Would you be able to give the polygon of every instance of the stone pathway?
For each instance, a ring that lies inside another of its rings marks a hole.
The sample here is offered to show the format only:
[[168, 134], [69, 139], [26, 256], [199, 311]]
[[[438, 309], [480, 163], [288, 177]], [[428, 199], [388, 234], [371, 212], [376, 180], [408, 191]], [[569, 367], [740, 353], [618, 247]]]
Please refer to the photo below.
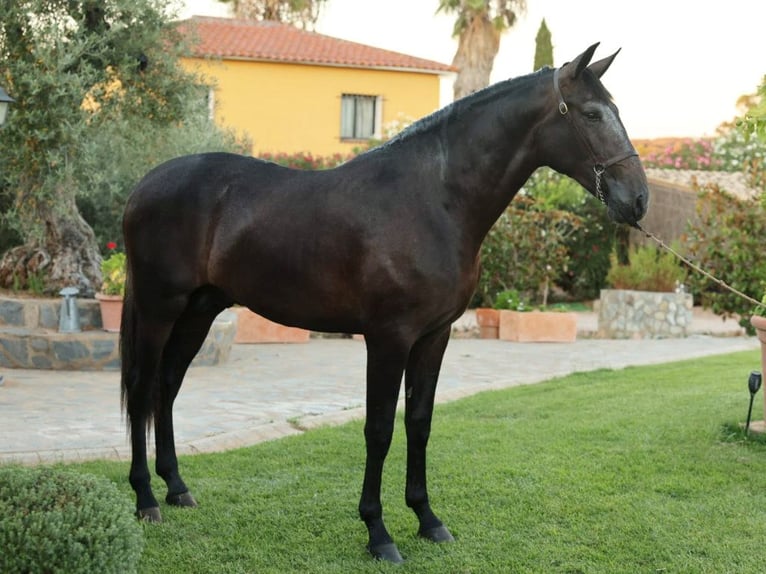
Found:
[[[226, 365], [190, 368], [175, 407], [175, 425], [179, 454], [223, 450], [297, 433], [320, 425], [335, 424], [363, 416], [365, 357], [364, 342], [347, 339], [315, 339], [306, 344], [235, 345]], [[0, 460], [29, 463], [100, 458], [128, 459], [129, 451], [119, 403], [119, 376], [117, 372], [77, 372], [21, 370], [3, 370], [4, 382], [0, 388]], [[486, 390], [529, 384], [578, 371], [660, 363], [759, 348], [755, 337], [725, 337], [696, 334], [684, 339], [646, 340], [642, 341], [581, 339], [571, 344], [543, 343], [512, 343], [500, 341], [454, 338], [446, 353], [437, 396], [438, 401], [453, 400]], [[593, 319], [590, 314], [582, 316], [582, 330], [586, 330]], [[759, 364], [742, 364], [742, 377]], [[717, 322], [718, 334], [726, 334]]]

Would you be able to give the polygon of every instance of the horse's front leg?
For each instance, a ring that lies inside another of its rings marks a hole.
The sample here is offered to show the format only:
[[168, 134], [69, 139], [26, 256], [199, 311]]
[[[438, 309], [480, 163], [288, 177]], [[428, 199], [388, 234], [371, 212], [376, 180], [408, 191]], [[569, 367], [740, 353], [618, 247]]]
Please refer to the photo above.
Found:
[[446, 542], [454, 540], [450, 532], [432, 511], [427, 491], [426, 450], [430, 434], [435, 392], [442, 360], [450, 336], [450, 326], [448, 325], [421, 339], [413, 346], [406, 369], [405, 382], [406, 409], [405, 420], [407, 436], [407, 465], [406, 504], [415, 511], [419, 521], [419, 536], [435, 542]]
[[388, 342], [375, 343], [368, 335], [367, 340], [367, 375], [366, 422], [364, 431], [367, 451], [365, 473], [359, 508], [360, 516], [367, 526], [369, 537], [368, 550], [374, 558], [397, 563], [404, 562], [384, 524], [382, 515], [381, 488], [383, 466], [392, 440], [399, 389], [408, 351], [403, 345], [398, 347]]

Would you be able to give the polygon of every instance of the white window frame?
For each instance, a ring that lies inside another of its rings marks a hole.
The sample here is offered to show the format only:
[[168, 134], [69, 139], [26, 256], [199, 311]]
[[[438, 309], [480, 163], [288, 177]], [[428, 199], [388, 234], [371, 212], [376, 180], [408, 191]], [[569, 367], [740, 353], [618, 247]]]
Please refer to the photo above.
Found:
[[[382, 110], [382, 97], [378, 95], [373, 95], [342, 93], [341, 98], [341, 105], [340, 140], [345, 141], [362, 141], [381, 138]], [[366, 114], [370, 117], [364, 118], [365, 112], [363, 107], [372, 103], [373, 109]], [[368, 125], [371, 120], [372, 126]]]

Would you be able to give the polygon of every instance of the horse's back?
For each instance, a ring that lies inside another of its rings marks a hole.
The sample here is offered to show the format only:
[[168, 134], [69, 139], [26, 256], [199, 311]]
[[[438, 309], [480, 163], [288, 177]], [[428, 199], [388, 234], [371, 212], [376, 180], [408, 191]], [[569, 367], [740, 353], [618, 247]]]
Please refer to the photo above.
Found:
[[375, 314], [396, 315], [403, 309], [422, 306], [435, 281], [441, 292], [454, 281], [458, 264], [447, 219], [436, 214], [440, 204], [421, 200], [425, 190], [416, 179], [408, 178], [402, 166], [388, 160], [385, 153], [369, 154], [336, 169], [315, 171], [294, 170], [249, 157], [218, 153], [180, 157], [157, 167], [138, 184], [129, 201], [124, 223], [126, 243], [133, 270], [139, 269], [142, 276], [166, 281], [165, 292], [184, 293], [209, 284], [221, 290], [231, 301], [241, 303], [280, 322], [317, 329], [356, 332]]

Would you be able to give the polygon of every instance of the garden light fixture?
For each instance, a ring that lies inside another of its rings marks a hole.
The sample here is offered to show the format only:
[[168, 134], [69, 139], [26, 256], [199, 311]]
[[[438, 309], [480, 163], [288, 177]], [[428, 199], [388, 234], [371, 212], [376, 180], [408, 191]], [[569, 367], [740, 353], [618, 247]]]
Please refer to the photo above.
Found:
[[79, 310], [77, 306], [76, 296], [80, 293], [76, 287], [65, 287], [58, 293], [63, 297], [60, 310], [59, 333], [77, 333], [81, 332], [81, 326], [79, 314]]
[[1, 85], [0, 88], [0, 127], [5, 123], [9, 104], [16, 102], [13, 98], [12, 99]]
[[760, 388], [762, 381], [762, 376], [760, 372], [756, 371], [752, 371], [749, 376], [748, 383], [748, 387], [750, 394], [750, 401], [745, 430], [746, 434], [749, 434], [749, 429], [751, 418], [754, 397]]

